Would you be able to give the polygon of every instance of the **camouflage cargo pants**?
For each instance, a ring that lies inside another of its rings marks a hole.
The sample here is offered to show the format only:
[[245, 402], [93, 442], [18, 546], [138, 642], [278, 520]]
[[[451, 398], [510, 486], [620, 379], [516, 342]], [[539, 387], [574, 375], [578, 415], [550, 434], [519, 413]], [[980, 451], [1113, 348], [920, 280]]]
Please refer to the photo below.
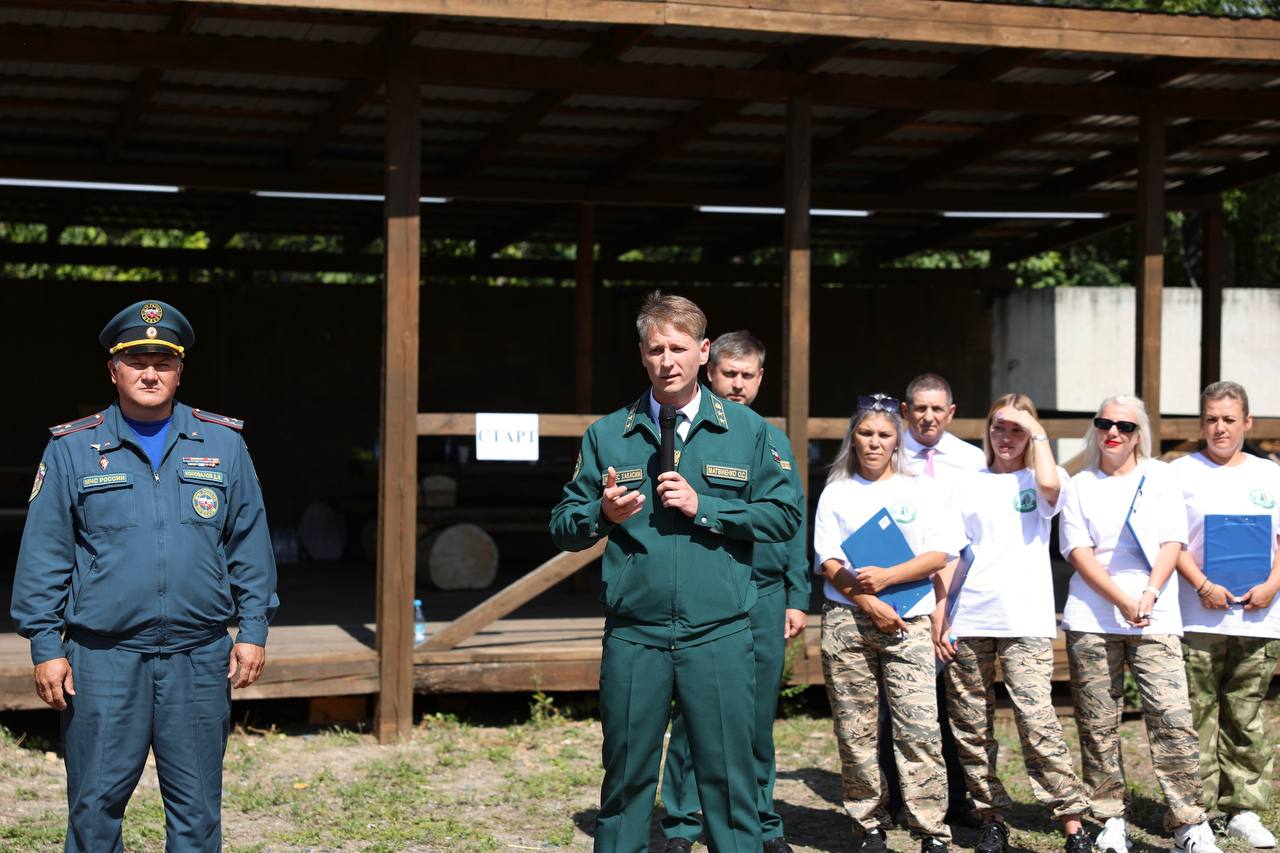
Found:
[[888, 830], [893, 824], [886, 808], [888, 793], [877, 757], [878, 719], [877, 684], [883, 684], [888, 696], [896, 764], [900, 774], [909, 826], [913, 835], [950, 840], [950, 829], [944, 821], [947, 804], [947, 786], [937, 721], [936, 680], [929, 617], [911, 619], [905, 636], [878, 631], [870, 617], [857, 608], [827, 603], [822, 623], [822, 653], [823, 669], [841, 759], [844, 807], [861, 831], [878, 828]]
[[1081, 747], [1084, 781], [1097, 819], [1125, 816], [1127, 794], [1119, 738], [1119, 726], [1123, 704], [1123, 669], [1127, 662], [1139, 689], [1153, 768], [1168, 807], [1164, 820], [1166, 829], [1204, 821], [1203, 788], [1200, 777], [1198, 739], [1192, 724], [1179, 637], [1165, 634], [1141, 635], [1099, 634], [1067, 631], [1067, 645], [1072, 690]]
[[1230, 812], [1267, 810], [1270, 801], [1274, 752], [1266, 738], [1266, 715], [1263, 703], [1280, 655], [1280, 640], [1189, 632], [1182, 640], [1193, 724], [1199, 735], [1201, 776], [1204, 785], [1206, 807]]
[[1054, 818], [1083, 814], [1090, 808], [1082, 784], [1076, 775], [1051, 698], [1053, 662], [1052, 641], [1047, 638], [1005, 638], [975, 637], [958, 640], [956, 660], [944, 670], [951, 724], [968, 789], [979, 818], [991, 812], [1007, 812], [1013, 805], [996, 773], [998, 745], [993, 733], [995, 665], [998, 658], [1004, 677], [1004, 683], [1011, 699], [1025, 763], [1036, 799], [1050, 807]]

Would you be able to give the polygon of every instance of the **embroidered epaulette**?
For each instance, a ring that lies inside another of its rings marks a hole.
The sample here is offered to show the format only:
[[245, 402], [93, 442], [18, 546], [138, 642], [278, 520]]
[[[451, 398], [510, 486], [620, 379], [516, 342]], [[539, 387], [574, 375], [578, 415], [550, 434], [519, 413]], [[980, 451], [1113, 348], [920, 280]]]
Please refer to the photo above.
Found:
[[73, 421], [52, 426], [49, 429], [53, 437], [57, 438], [86, 429], [93, 428], [103, 423], [104, 417], [100, 411], [99, 413]]
[[191, 413], [197, 418], [203, 421], [220, 425], [237, 430], [242, 430], [244, 425], [243, 420], [213, 413], [194, 408]]

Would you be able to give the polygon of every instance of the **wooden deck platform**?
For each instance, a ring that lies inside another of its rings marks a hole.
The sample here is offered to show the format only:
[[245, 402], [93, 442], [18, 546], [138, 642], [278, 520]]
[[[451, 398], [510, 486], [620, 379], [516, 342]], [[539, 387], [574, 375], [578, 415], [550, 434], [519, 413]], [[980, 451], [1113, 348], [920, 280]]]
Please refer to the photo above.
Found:
[[[499, 620], [449, 651], [416, 651], [415, 656], [415, 691], [422, 693], [521, 692], [536, 690], [573, 691], [597, 689], [603, 619], [599, 617], [519, 618]], [[322, 624], [277, 626], [271, 630], [268, 665], [261, 682], [232, 695], [237, 699], [257, 699], [375, 694], [378, 687], [373, 625]], [[27, 642], [11, 632], [0, 634], [0, 711], [44, 708], [34, 691]], [[804, 652], [795, 659], [792, 680], [796, 683], [821, 684], [819, 618], [815, 614], [806, 633]], [[1055, 680], [1065, 680], [1067, 673], [1061, 637], [1055, 644]], [[440, 630], [446, 622], [428, 623], [431, 633]]]

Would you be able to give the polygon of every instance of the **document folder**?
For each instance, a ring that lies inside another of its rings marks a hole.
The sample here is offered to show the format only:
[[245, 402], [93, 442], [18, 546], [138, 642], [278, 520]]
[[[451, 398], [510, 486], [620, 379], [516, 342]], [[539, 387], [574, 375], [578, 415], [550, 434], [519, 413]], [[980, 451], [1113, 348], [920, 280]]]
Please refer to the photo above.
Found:
[[1155, 517], [1154, 507], [1144, 509], [1144, 487], [1147, 477], [1143, 475], [1136, 490], [1127, 513], [1124, 526], [1140, 549], [1148, 565], [1149, 570], [1153, 568], [1161, 546], [1158, 529], [1158, 521]]
[[1204, 571], [1213, 583], [1223, 586], [1235, 597], [1243, 596], [1249, 589], [1266, 580], [1270, 573], [1272, 558], [1271, 550], [1272, 526], [1270, 515], [1206, 515], [1204, 519]]
[[[842, 542], [842, 549], [852, 567], [875, 567], [888, 568], [911, 560], [915, 555], [888, 510], [883, 508]], [[905, 614], [933, 589], [932, 581], [928, 578], [887, 587], [877, 597], [893, 606], [898, 615]]]

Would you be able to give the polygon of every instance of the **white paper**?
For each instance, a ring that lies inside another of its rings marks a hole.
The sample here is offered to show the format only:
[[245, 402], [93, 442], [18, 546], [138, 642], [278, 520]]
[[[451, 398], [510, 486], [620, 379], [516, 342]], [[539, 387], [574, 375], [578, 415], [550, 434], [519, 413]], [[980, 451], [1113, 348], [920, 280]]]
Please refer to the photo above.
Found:
[[495, 461], [538, 461], [539, 455], [538, 415], [521, 413], [476, 413], [476, 459]]

